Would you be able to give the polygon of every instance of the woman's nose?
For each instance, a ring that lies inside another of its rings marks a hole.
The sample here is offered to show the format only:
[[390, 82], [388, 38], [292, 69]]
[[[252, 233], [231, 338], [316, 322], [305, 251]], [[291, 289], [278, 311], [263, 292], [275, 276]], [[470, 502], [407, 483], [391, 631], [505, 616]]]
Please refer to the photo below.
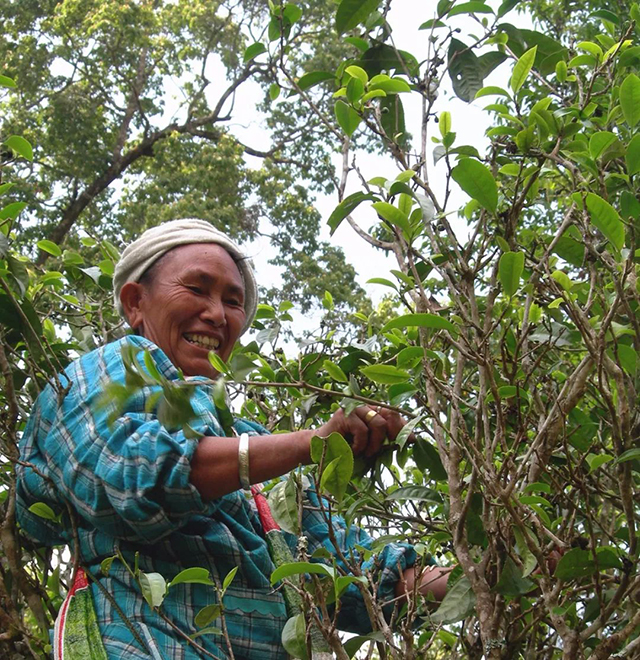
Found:
[[215, 326], [221, 326], [226, 325], [226, 315], [224, 305], [220, 298], [212, 296], [208, 298], [205, 306], [201, 314], [201, 318], [206, 321], [210, 322]]

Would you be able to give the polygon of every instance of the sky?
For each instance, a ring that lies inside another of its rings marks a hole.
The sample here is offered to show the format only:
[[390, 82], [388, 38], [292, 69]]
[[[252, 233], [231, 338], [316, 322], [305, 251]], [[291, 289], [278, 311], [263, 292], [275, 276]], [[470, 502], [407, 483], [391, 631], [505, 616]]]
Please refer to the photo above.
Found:
[[[338, 202], [337, 194], [316, 196], [316, 205], [323, 217], [321, 238], [341, 247], [358, 274], [358, 282], [377, 304], [388, 289], [378, 284], [367, 284], [367, 280], [376, 277], [388, 277], [389, 270], [397, 267], [395, 260], [374, 249], [356, 235], [346, 220], [331, 238], [326, 221]], [[452, 118], [452, 130], [457, 133], [456, 144], [473, 144], [481, 153], [488, 142], [484, 133], [489, 124], [489, 114], [482, 110], [492, 99], [483, 98], [468, 104], [453, 95], [448, 75], [441, 81], [435, 112], [449, 111]], [[410, 52], [420, 61], [427, 56], [427, 31], [419, 31], [419, 25], [434, 16], [436, 1], [393, 0], [388, 20], [393, 29], [393, 37], [397, 45]], [[259, 149], [269, 149], [269, 135], [262, 117], [254, 108], [263, 99], [263, 92], [256, 83], [243, 85], [235, 102], [235, 121], [230, 123], [230, 129], [243, 142]], [[245, 246], [253, 258], [259, 278], [264, 281], [276, 281], [281, 275], [276, 268], [267, 263], [272, 250], [267, 238]], [[366, 179], [376, 176], [395, 178], [399, 171], [390, 157], [364, 153], [357, 160]], [[407, 128], [414, 135], [420, 135], [421, 115], [418, 94], [407, 94], [403, 96]], [[437, 196], [441, 198], [444, 190], [446, 167], [444, 160], [435, 165], [429, 160], [429, 181]], [[497, 85], [507, 87], [512, 65], [505, 62], [485, 80], [485, 85]], [[352, 216], [365, 230], [376, 222], [375, 212], [364, 203]], [[447, 22], [454, 27], [461, 27], [460, 38], [464, 41], [466, 35], [477, 30], [477, 24], [467, 17], [461, 16]], [[531, 27], [530, 18], [512, 12], [504, 19], [523, 27]], [[453, 183], [454, 188], [450, 209], [465, 204], [468, 199]], [[310, 329], [319, 321], [320, 313], [317, 318], [303, 319], [300, 315], [296, 316], [296, 324]], [[346, 195], [360, 189], [356, 174], [351, 173]], [[453, 219], [454, 229], [464, 236], [465, 228], [463, 221]], [[429, 134], [439, 136], [438, 127], [433, 122]], [[501, 3], [489, 0], [489, 4], [495, 8]], [[336, 156], [336, 166], [341, 160]], [[432, 148], [437, 146], [429, 141]]]

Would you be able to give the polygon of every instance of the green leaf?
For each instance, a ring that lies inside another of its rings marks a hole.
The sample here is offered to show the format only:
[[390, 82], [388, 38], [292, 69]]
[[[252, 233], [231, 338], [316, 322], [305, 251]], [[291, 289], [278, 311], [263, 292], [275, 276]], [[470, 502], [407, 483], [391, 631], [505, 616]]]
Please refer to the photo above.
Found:
[[408, 486], [406, 487], [401, 487], [386, 496], [385, 500], [396, 501], [403, 501], [407, 500], [412, 501], [426, 501], [433, 502], [438, 504], [442, 503], [442, 496], [434, 489], [421, 486]]
[[531, 591], [535, 586], [534, 582], [522, 576], [521, 572], [511, 557], [507, 557], [502, 569], [499, 580], [495, 588], [497, 592], [504, 596], [511, 598], [515, 598], [519, 596], [524, 595]]
[[490, 95], [497, 95], [504, 96], [508, 98], [511, 98], [509, 93], [501, 87], [493, 86], [488, 86], [480, 89], [475, 95], [475, 99]]
[[28, 510], [38, 516], [42, 518], [56, 522], [58, 521], [58, 517], [55, 513], [50, 506], [45, 503], [41, 502], [37, 502], [29, 506]]
[[592, 473], [600, 467], [605, 464], [614, 460], [614, 456], [607, 454], [587, 454], [586, 461], [589, 466], [589, 473]]
[[233, 581], [238, 570], [238, 565], [229, 571], [225, 577], [222, 584], [222, 591], [225, 592]]
[[368, 585], [368, 579], [364, 576], [354, 576], [348, 575], [346, 576], [341, 576], [336, 578], [335, 583], [335, 593], [336, 599], [339, 599], [341, 595], [344, 591], [350, 584], [357, 583]]
[[360, 67], [355, 65], [352, 65], [345, 68], [346, 73], [353, 77], [357, 78], [365, 85], [369, 82], [369, 77], [366, 71]]
[[283, 579], [296, 575], [305, 574], [315, 574], [331, 578], [332, 580], [336, 577], [334, 569], [321, 563], [299, 562], [291, 562], [283, 565], [274, 570], [270, 579], [272, 585]]
[[282, 14], [284, 19], [288, 20], [290, 24], [296, 23], [302, 16], [302, 8], [297, 5], [293, 3], [287, 3], [284, 8]]
[[524, 252], [507, 252], [502, 254], [499, 263], [499, 278], [506, 296], [509, 297], [513, 296], [519, 288], [521, 275], [524, 269], [524, 263], [525, 257]]
[[29, 161], [33, 161], [33, 152], [31, 144], [24, 138], [20, 136], [12, 135], [3, 143], [13, 150], [17, 154]]
[[615, 25], [619, 25], [620, 21], [617, 15], [613, 12], [606, 9], [600, 9], [592, 12], [589, 16], [592, 17], [599, 18], [603, 20], [611, 22]]
[[349, 215], [358, 207], [360, 203], [366, 200], [374, 200], [378, 198], [372, 194], [368, 194], [361, 192], [356, 192], [345, 198], [333, 211], [327, 222], [331, 230], [331, 235], [333, 234], [344, 219]]
[[413, 458], [419, 470], [428, 471], [431, 479], [437, 481], [446, 481], [448, 476], [446, 471], [443, 465], [437, 449], [427, 441], [419, 437], [413, 448]]
[[340, 457], [334, 459], [324, 466], [320, 480], [320, 486], [323, 491], [327, 491], [335, 497], [338, 502], [342, 502], [353, 473], [354, 463], [352, 454], [350, 462]]
[[[531, 574], [537, 565], [537, 560], [534, 554], [530, 551], [525, 539], [524, 535], [518, 528], [514, 527], [513, 529], [514, 535], [517, 545], [517, 551], [523, 561], [523, 570], [522, 577], [526, 577]], [[532, 534], [530, 538], [534, 538]]]
[[332, 379], [341, 382], [348, 383], [348, 378], [342, 369], [337, 365], [329, 360], [324, 360], [323, 364], [323, 368], [327, 371]]
[[340, 100], [336, 102], [334, 109], [336, 118], [340, 126], [349, 137], [354, 133], [360, 123], [361, 119], [360, 115], [350, 106]]
[[514, 8], [519, 4], [520, 0], [504, 0], [498, 9], [497, 16], [501, 18], [503, 16]]
[[633, 139], [628, 144], [625, 157], [627, 168], [627, 172], [629, 176], [632, 176], [640, 171], [640, 134], [633, 137]]
[[402, 315], [387, 322], [383, 327], [381, 332], [386, 332], [395, 328], [403, 329], [409, 327], [424, 327], [436, 329], [444, 329], [457, 334], [456, 326], [447, 319], [435, 314], [427, 313], [410, 314]]
[[631, 376], [635, 376], [637, 374], [638, 366], [638, 355], [633, 347], [622, 344], [618, 344], [617, 351], [620, 364], [624, 370], [628, 372]]
[[269, 91], [269, 96], [271, 101], [274, 101], [279, 97], [281, 90], [280, 86], [276, 83], [274, 83], [270, 86]]
[[584, 244], [568, 236], [563, 235], [558, 240], [554, 247], [553, 252], [572, 265], [579, 267], [583, 266], [585, 255], [585, 249]]
[[493, 10], [487, 5], [483, 1], [475, 0], [456, 5], [446, 14], [449, 18], [459, 14], [472, 13], [493, 13]]
[[566, 81], [568, 73], [568, 69], [567, 64], [563, 59], [556, 63], [555, 72], [557, 78], [560, 83], [564, 83]]
[[432, 621], [446, 625], [453, 624], [466, 618], [474, 612], [476, 601], [471, 585], [467, 577], [463, 576], [448, 590], [439, 608], [431, 617]]
[[208, 359], [210, 363], [217, 372], [221, 374], [225, 375], [229, 377], [231, 374], [229, 367], [225, 363], [220, 356], [213, 351], [210, 351], [208, 355]]
[[620, 103], [625, 120], [633, 129], [640, 119], [640, 78], [633, 73], [630, 73], [623, 82], [620, 87], [619, 94]]
[[192, 583], [210, 585], [216, 584], [211, 580], [209, 572], [207, 569], [198, 567], [191, 567], [183, 570], [174, 577], [168, 585], [168, 588], [172, 587], [178, 584], [187, 583]]
[[412, 88], [404, 80], [397, 78], [389, 78], [386, 75], [387, 80], [376, 80], [377, 76], [370, 81], [368, 89], [372, 91], [382, 90], [387, 94], [394, 94], [410, 92]]
[[282, 529], [289, 533], [297, 535], [301, 532], [298, 520], [298, 507], [296, 487], [293, 475], [290, 475], [287, 480], [278, 482], [269, 492], [267, 497], [270, 508], [275, 521]]
[[55, 243], [49, 240], [44, 239], [37, 242], [38, 248], [56, 257], [60, 257], [62, 253], [61, 248]]
[[244, 53], [243, 58], [244, 63], [247, 63], [252, 60], [259, 55], [263, 53], [267, 50], [264, 44], [260, 42], [257, 42], [247, 47]]
[[485, 208], [490, 211], [495, 213], [497, 207], [498, 197], [498, 191], [496, 183], [489, 169], [477, 160], [470, 158], [462, 158], [452, 171], [452, 176], [464, 192], [477, 201]]
[[311, 445], [310, 450], [312, 461], [319, 464], [324, 453], [325, 464], [337, 458], [344, 458], [348, 461], [348, 456], [353, 454], [351, 448], [341, 434], [333, 432], [326, 439], [319, 436], [314, 436], [311, 441]]
[[301, 76], [297, 82], [298, 87], [303, 91], [312, 87], [322, 82], [335, 80], [335, 74], [331, 72], [319, 71], [313, 71]]
[[167, 591], [167, 585], [164, 577], [160, 574], [155, 572], [147, 573], [140, 571], [139, 580], [142, 594], [151, 608], [159, 607], [163, 601]]
[[194, 622], [199, 628], [204, 628], [210, 624], [213, 621], [221, 616], [222, 612], [222, 608], [220, 604], [213, 604], [204, 607], [195, 615]]
[[354, 462], [352, 450], [346, 440], [338, 433], [333, 433], [325, 439], [315, 435], [311, 441], [311, 456], [313, 461], [317, 463], [323, 462], [323, 468], [320, 483], [321, 487], [330, 493], [339, 501], [343, 498], [350, 480], [353, 473]]
[[[191, 639], [194, 639], [198, 637], [206, 634], [210, 634], [223, 635], [223, 629], [216, 627], [207, 627], [190, 634]], [[210, 607], [212, 606], [207, 606]]]
[[619, 252], [624, 246], [625, 234], [624, 226], [616, 210], [607, 202], [595, 193], [589, 192], [586, 197], [586, 205], [590, 213], [592, 222], [601, 232], [614, 246]]
[[364, 635], [354, 636], [344, 642], [344, 649], [349, 657], [349, 658], [353, 658], [365, 642], [373, 641], [384, 643], [385, 641], [384, 635], [381, 631], [377, 631]]
[[16, 84], [14, 80], [9, 77], [2, 75], [0, 75], [0, 86], [2, 86], [8, 88], [15, 88]]
[[392, 385], [392, 384], [403, 383], [407, 381], [411, 378], [410, 374], [406, 371], [390, 365], [376, 365], [365, 366], [361, 368], [361, 372], [368, 378], [376, 383]]
[[520, 89], [526, 80], [530, 72], [535, 60], [537, 51], [537, 46], [533, 46], [520, 57], [516, 63], [510, 80], [510, 86], [513, 91], [516, 92]]
[[395, 180], [396, 182], [405, 183], [409, 182], [416, 174], [415, 170], [411, 169], [407, 169], [400, 173], [398, 175]]
[[363, 53], [369, 49], [369, 43], [367, 40], [360, 37], [345, 37], [343, 41], [353, 46]]
[[389, 139], [396, 140], [399, 144], [407, 146], [408, 142], [406, 132], [404, 109], [403, 105], [398, 95], [391, 95], [380, 99], [381, 123], [386, 135]]
[[389, 280], [384, 278], [372, 278], [368, 280], [367, 279], [367, 283], [373, 283], [383, 285], [391, 288], [397, 291], [397, 288], [395, 284]]
[[624, 190], [620, 197], [620, 210], [623, 218], [628, 219], [632, 218], [635, 220], [640, 220], [640, 202], [630, 191]]
[[589, 142], [589, 151], [592, 158], [597, 159], [617, 138], [611, 131], [600, 131], [593, 134]]
[[385, 44], [376, 44], [370, 48], [363, 54], [362, 58], [358, 63], [366, 70], [370, 77], [374, 76], [383, 72], [389, 72], [394, 71], [398, 74], [416, 76], [420, 75], [420, 65], [415, 56], [408, 52], [403, 50], [394, 48]]
[[469, 102], [474, 98], [476, 94], [483, 86], [483, 70], [479, 63], [476, 55], [462, 42], [456, 39], [451, 39], [448, 51], [448, 70], [454, 92], [461, 100]]
[[400, 431], [397, 436], [395, 442], [401, 450], [403, 448], [409, 437], [413, 432], [415, 428], [422, 420], [422, 415], [416, 417], [405, 424]]
[[[558, 563], [554, 575], [557, 579], [568, 580], [578, 579], [593, 575], [596, 571], [596, 564], [592, 552], [578, 548], [573, 548], [564, 554]], [[619, 568], [621, 564], [619, 559], [613, 550], [607, 547], [597, 548], [596, 555], [599, 570], [605, 570], [611, 568]]]
[[573, 287], [573, 283], [569, 276], [565, 272], [560, 270], [556, 270], [550, 275], [566, 292], [570, 291]]
[[410, 233], [411, 229], [408, 216], [393, 205], [386, 202], [376, 202], [371, 205], [377, 213], [385, 220], [391, 224], [396, 226], [406, 233]]
[[396, 361], [398, 367], [403, 368], [407, 367], [412, 368], [421, 362], [425, 355], [424, 349], [419, 346], [410, 346], [403, 349], [397, 354]]
[[23, 209], [27, 206], [26, 202], [12, 202], [4, 206], [0, 212], [0, 220], [15, 219]]
[[633, 448], [624, 452], [615, 460], [615, 464], [626, 462], [634, 460], [640, 459], [640, 448]]
[[304, 660], [308, 660], [306, 637], [306, 625], [304, 615], [301, 611], [300, 613], [292, 617], [287, 620], [282, 631], [281, 637], [282, 645], [290, 657], [297, 658]]
[[338, 8], [336, 15], [335, 27], [338, 34], [342, 34], [354, 28], [359, 24], [365, 21], [371, 13], [377, 9], [379, 4], [379, 0], [342, 0]]
[[444, 111], [440, 114], [438, 123], [439, 129], [442, 137], [445, 137], [451, 130], [451, 116], [448, 111]]
[[111, 566], [113, 562], [117, 557], [117, 555], [113, 555], [113, 556], [105, 558], [100, 565], [102, 574], [105, 576], [108, 576]]

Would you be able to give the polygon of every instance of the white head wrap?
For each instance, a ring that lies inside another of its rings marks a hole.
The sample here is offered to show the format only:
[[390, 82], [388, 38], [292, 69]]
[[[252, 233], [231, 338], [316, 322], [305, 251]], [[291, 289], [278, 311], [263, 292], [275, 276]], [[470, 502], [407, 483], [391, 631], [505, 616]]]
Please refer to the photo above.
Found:
[[163, 223], [146, 231], [136, 240], [126, 247], [116, 267], [113, 280], [115, 305], [121, 316], [125, 317], [124, 310], [120, 301], [120, 291], [126, 282], [137, 282], [151, 265], [172, 248], [182, 245], [198, 243], [214, 243], [224, 248], [234, 260], [244, 281], [245, 289], [245, 301], [244, 306], [246, 318], [242, 333], [249, 329], [255, 316], [257, 304], [257, 287], [251, 260], [245, 256], [237, 244], [225, 234], [217, 230], [208, 222], [197, 219], [181, 219]]

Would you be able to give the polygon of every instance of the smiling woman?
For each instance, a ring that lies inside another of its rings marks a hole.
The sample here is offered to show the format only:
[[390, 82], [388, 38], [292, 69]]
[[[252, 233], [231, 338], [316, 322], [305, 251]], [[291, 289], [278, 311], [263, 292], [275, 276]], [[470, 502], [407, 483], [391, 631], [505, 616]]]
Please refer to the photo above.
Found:
[[[80, 571], [76, 583], [96, 608], [93, 624], [85, 618], [94, 607], [76, 608], [75, 626], [69, 636], [74, 589], [56, 625], [56, 658], [74, 650], [74, 657], [97, 659], [232, 657], [242, 660], [287, 658], [280, 635], [287, 618], [283, 594], [269, 583], [274, 567], [257, 510], [243, 488], [283, 475], [299, 465], [311, 463], [310, 442], [313, 435], [328, 436], [335, 431], [350, 439], [354, 453], [375, 454], [386, 438], [395, 439], [405, 422], [397, 413], [362, 406], [347, 416], [340, 410], [318, 429], [273, 435], [248, 420], [236, 419], [230, 437], [223, 431], [213, 401], [211, 380], [217, 376], [207, 357], [212, 349], [225, 361], [240, 335], [250, 326], [256, 310], [257, 289], [251, 265], [232, 241], [202, 220], [176, 220], [147, 231], [125, 250], [114, 277], [116, 303], [135, 333], [80, 357], [64, 373], [70, 385], [61, 401], [51, 385], [39, 397], [21, 444], [18, 490], [18, 513], [23, 531], [41, 545], [72, 544]], [[159, 422], [159, 386], [146, 385], [126, 403], [117, 420], [100, 404], [107, 384], [126, 384], [129, 375], [121, 353], [124, 347], [134, 351], [147, 350], [155, 369], [167, 380], [179, 380], [182, 374], [195, 382], [191, 402], [195, 415], [188, 434]], [[217, 602], [216, 590], [206, 583], [172, 585], [160, 608], [147, 605], [140, 576], [159, 572], [168, 581], [190, 566], [204, 568], [219, 581], [235, 567], [239, 570], [224, 596], [226, 635], [196, 635], [196, 613]], [[371, 545], [366, 533], [334, 517], [329, 523], [318, 510], [316, 494], [308, 491], [306, 497], [317, 504], [303, 508], [303, 530], [310, 554], [323, 547], [333, 552], [337, 561]], [[413, 587], [416, 552], [406, 544], [389, 544], [378, 557], [362, 564], [377, 574], [379, 603], [389, 602]], [[338, 623], [345, 629], [365, 633], [371, 624], [360, 593], [354, 585], [344, 595]], [[446, 581], [446, 569], [434, 569], [424, 587], [441, 599]], [[35, 515], [29, 507], [43, 501], [62, 518], [62, 525]], [[298, 538], [286, 534], [286, 541], [294, 551]], [[104, 560], [109, 560], [108, 576], [101, 571]]]
[[174, 365], [190, 376], [201, 375], [214, 377], [218, 374], [209, 363], [208, 354], [212, 349], [226, 362], [246, 322], [244, 281], [232, 257], [222, 246], [214, 244], [191, 244], [175, 247], [153, 266], [153, 274], [139, 282], [126, 282], [121, 289], [120, 299], [130, 326], [139, 334], [161, 346]]

